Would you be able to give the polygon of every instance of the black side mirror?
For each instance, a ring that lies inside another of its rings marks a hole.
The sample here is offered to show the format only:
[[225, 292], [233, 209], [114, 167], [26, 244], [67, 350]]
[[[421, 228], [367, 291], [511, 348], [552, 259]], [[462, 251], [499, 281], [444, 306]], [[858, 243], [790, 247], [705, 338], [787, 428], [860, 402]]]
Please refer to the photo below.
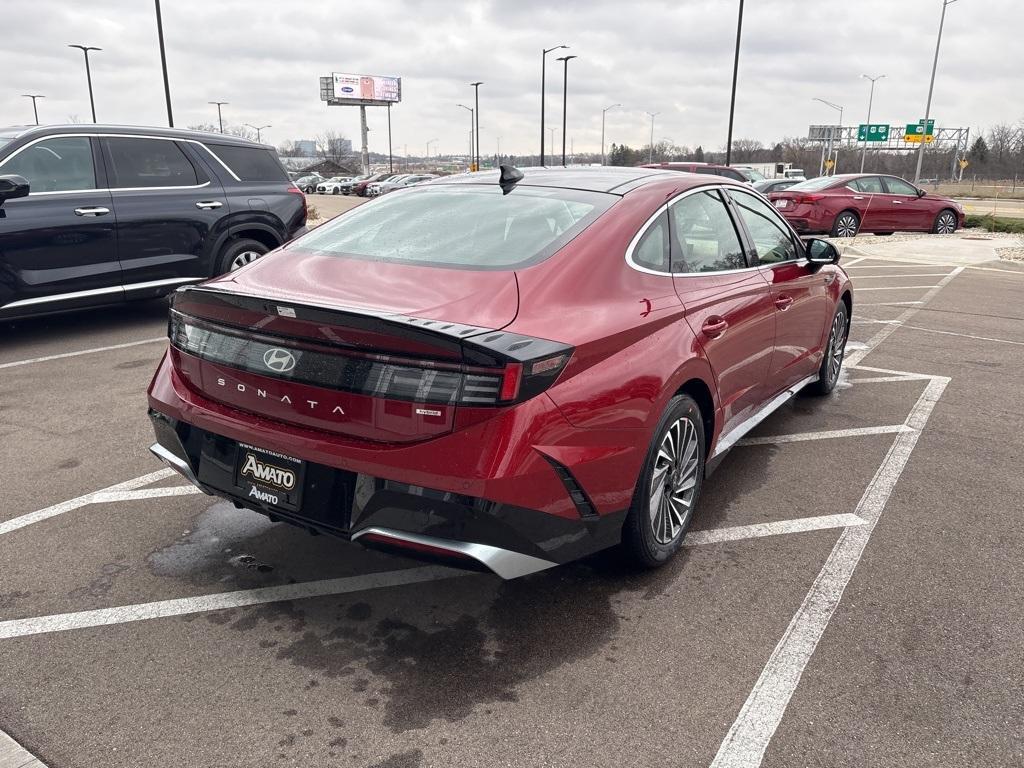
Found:
[[0, 205], [10, 199], [21, 198], [29, 195], [30, 189], [29, 183], [24, 177], [17, 175], [0, 175]]
[[807, 259], [811, 264], [835, 264], [839, 262], [840, 254], [835, 245], [830, 241], [818, 238], [810, 238], [804, 242], [806, 251]]
[[924, 197], [926, 194], [926, 190], [922, 189], [917, 189], [917, 194], [918, 198]]

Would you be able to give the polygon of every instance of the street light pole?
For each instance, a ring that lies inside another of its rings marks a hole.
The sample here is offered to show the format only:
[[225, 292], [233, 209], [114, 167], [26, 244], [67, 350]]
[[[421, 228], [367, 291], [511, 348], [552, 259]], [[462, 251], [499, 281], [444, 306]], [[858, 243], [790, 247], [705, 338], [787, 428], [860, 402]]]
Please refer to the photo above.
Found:
[[39, 125], [39, 121], [36, 100], [40, 98], [45, 98], [45, 95], [31, 94], [22, 94], [22, 96], [28, 98], [32, 99], [35, 122], [36, 125]]
[[740, 48], [743, 14], [744, 0], [739, 0], [738, 18], [735, 48], [734, 67], [730, 103], [725, 165], [729, 166], [731, 162], [732, 141], [735, 101], [738, 73], [738, 67]]
[[605, 124], [606, 112], [614, 108], [623, 106], [621, 104], [617, 103], [607, 107], [602, 110], [601, 146], [601, 163], [603, 167], [606, 161], [605, 152]]
[[919, 147], [914, 180], [915, 185], [919, 183], [921, 172], [926, 141], [928, 121], [930, 114], [930, 110], [937, 67], [937, 64], [941, 42], [945, 14], [947, 6], [958, 0], [943, 0], [943, 3], [933, 65], [927, 99], [924, 122], [924, 131], [921, 136], [921, 142]]
[[155, 0], [155, 7], [158, 36], [163, 78], [169, 128], [174, 126], [173, 119], [167, 67], [161, 13], [160, 0]]
[[545, 161], [545, 139], [544, 135], [545, 127], [545, 79], [546, 55], [550, 52], [560, 49], [566, 49], [570, 46], [563, 45], [559, 45], [546, 49], [542, 49], [542, 72], [541, 95], [541, 136], [539, 165], [544, 167]]
[[[871, 115], [873, 99], [873, 92], [876, 81], [885, 77], [885, 74], [874, 77], [864, 74], [860, 77], [871, 80], [871, 85], [869, 97], [869, 104], [866, 124], [870, 126]], [[862, 149], [862, 155], [860, 169], [860, 173], [864, 172], [868, 140], [867, 142], [867, 127], [865, 134], [865, 140]]]
[[69, 44], [68, 47], [76, 48], [82, 50], [84, 55], [85, 61], [90, 102], [92, 118], [94, 124], [97, 122], [94, 102], [93, 91], [91, 80], [91, 72], [89, 60], [89, 51], [101, 51], [101, 48], [76, 44]]
[[655, 113], [645, 112], [651, 119], [650, 137], [649, 152], [649, 163], [653, 163], [653, 153], [654, 131], [654, 118], [661, 112]]
[[224, 131], [221, 107], [230, 103], [227, 102], [211, 101], [207, 103], [217, 106], [219, 126], [220, 131], [223, 135]]
[[460, 103], [456, 106], [466, 109], [469, 113], [470, 119], [470, 133], [469, 131], [470, 149], [469, 157], [470, 159], [470, 167], [472, 167], [473, 160], [474, 138], [474, 109]]
[[261, 143], [261, 131], [268, 128], [272, 127], [272, 125], [257, 126], [250, 124], [244, 124], [248, 127], [254, 129], [257, 133], [257, 143]]
[[562, 153], [562, 166], [566, 167], [566, 129], [567, 107], [567, 69], [569, 60], [578, 57], [574, 55], [569, 55], [560, 57], [556, 60], [562, 61], [564, 66], [563, 73], [563, 98]]
[[[835, 104], [826, 100], [813, 96], [812, 100], [822, 103], [834, 109], [838, 110], [839, 114], [839, 124], [840, 138], [842, 134], [843, 106]], [[833, 148], [834, 132], [830, 131], [828, 146], [828, 158], [832, 159]], [[835, 167], [838, 163], [834, 163], [831, 176], [835, 174]], [[819, 175], [823, 175], [823, 163], [819, 171]]]
[[430, 145], [433, 143], [435, 143], [439, 140], [435, 138], [428, 141], [426, 145], [426, 163], [429, 164], [429, 159]]
[[480, 148], [479, 125], [479, 86], [483, 84], [482, 82], [476, 82], [469, 84], [475, 88], [475, 129], [474, 164], [474, 170], [480, 170]]

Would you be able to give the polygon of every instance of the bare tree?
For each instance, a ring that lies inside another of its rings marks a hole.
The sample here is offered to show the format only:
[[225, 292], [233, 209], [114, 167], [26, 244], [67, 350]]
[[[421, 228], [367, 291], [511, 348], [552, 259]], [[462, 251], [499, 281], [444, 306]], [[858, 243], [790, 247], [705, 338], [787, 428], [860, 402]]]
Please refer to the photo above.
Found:
[[732, 159], [736, 162], [750, 162], [757, 159], [757, 153], [764, 148], [762, 143], [758, 140], [754, 139], [735, 139], [732, 145]]
[[317, 155], [325, 160], [329, 160], [342, 166], [352, 156], [351, 143], [344, 135], [332, 130], [324, 132], [315, 138]]

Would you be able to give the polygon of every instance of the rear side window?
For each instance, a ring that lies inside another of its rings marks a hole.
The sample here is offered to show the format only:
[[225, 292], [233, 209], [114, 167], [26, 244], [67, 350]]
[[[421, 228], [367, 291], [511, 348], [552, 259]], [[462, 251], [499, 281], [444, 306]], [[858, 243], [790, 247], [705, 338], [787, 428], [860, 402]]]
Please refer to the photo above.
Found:
[[256, 147], [211, 144], [208, 148], [227, 165], [241, 181], [252, 182], [288, 182], [289, 178], [276, 154], [273, 150]]
[[672, 244], [676, 254], [674, 258], [675, 272], [689, 273], [708, 272], [742, 269], [747, 266], [739, 237], [724, 202], [716, 191], [705, 191], [685, 196], [671, 206]]
[[195, 168], [174, 141], [145, 138], [123, 137], [113, 137], [105, 140], [111, 164], [110, 172], [112, 188], [148, 188], [194, 186], [199, 183]]
[[786, 225], [773, 208], [754, 195], [736, 190], [730, 190], [729, 194], [735, 202], [740, 215], [754, 243], [760, 264], [768, 264], [789, 261], [797, 258], [796, 246]]
[[520, 267], [548, 257], [570, 241], [618, 199], [614, 195], [561, 189], [518, 187], [505, 196], [497, 185], [454, 184], [434, 187], [427, 186], [396, 193], [352, 210], [297, 241], [294, 247], [320, 253], [382, 261], [476, 269], [504, 269]]
[[20, 175], [27, 179], [32, 193], [89, 190], [96, 188], [95, 170], [90, 139], [86, 137], [62, 137], [42, 140], [20, 151], [0, 165], [0, 173]]
[[670, 259], [669, 234], [669, 226], [667, 212], [662, 212], [647, 228], [634, 247], [631, 256], [633, 262], [640, 267], [666, 273], [671, 272]]

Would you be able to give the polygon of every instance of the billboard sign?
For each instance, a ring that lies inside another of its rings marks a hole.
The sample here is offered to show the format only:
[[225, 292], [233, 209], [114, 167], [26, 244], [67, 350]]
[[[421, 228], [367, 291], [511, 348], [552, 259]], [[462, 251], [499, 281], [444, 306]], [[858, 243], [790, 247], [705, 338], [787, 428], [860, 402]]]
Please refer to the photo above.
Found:
[[339, 104], [384, 105], [401, 102], [401, 78], [397, 77], [367, 75], [335, 72], [326, 83], [331, 86], [328, 93], [322, 93], [323, 100]]

